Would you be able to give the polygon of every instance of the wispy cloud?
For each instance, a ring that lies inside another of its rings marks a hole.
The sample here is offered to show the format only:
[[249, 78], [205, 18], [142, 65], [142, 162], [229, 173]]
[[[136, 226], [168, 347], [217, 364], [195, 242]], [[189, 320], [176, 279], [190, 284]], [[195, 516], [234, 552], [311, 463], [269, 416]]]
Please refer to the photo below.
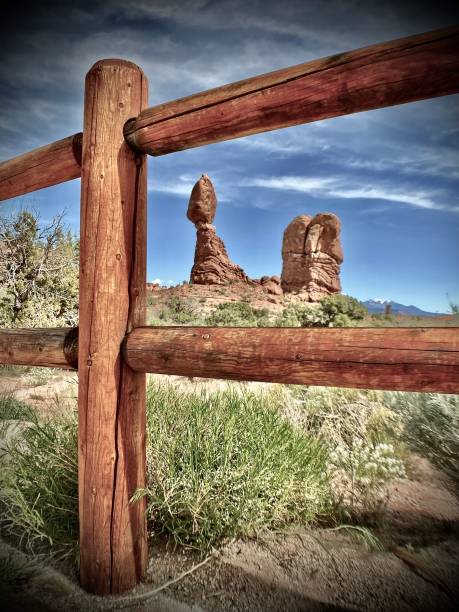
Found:
[[266, 178], [251, 178], [240, 182], [240, 187], [254, 187], [302, 193], [321, 198], [359, 199], [378, 200], [404, 204], [417, 208], [433, 210], [442, 210], [454, 212], [459, 212], [459, 206], [452, 205], [439, 202], [435, 192], [419, 191], [414, 190], [408, 186], [399, 185], [393, 188], [386, 185], [363, 184], [360, 180], [358, 185], [352, 184], [356, 177], [339, 177], [333, 178], [325, 177], [279, 176]]
[[193, 183], [183, 182], [168, 182], [162, 183], [158, 181], [148, 181], [148, 192], [155, 192], [164, 193], [172, 196], [176, 196], [182, 198], [189, 198], [191, 191], [193, 187]]

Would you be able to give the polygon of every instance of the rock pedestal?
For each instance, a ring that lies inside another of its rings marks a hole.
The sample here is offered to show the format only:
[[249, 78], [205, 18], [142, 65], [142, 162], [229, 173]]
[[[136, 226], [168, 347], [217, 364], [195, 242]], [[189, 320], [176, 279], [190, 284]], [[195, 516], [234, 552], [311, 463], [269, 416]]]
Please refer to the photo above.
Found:
[[197, 238], [195, 251], [194, 264], [191, 271], [190, 282], [197, 284], [225, 284], [235, 282], [245, 282], [249, 280], [241, 267], [233, 263], [229, 258], [223, 241], [217, 236], [215, 227], [211, 224], [215, 216], [217, 204], [217, 200], [213, 184], [207, 175], [203, 175], [195, 184], [191, 193], [187, 214], [188, 219], [193, 222], [197, 230]]
[[306, 215], [301, 215], [295, 218], [287, 227], [284, 233], [282, 250], [283, 264], [281, 280], [281, 286], [284, 292], [301, 292], [308, 301], [315, 302], [332, 293], [340, 292], [341, 288], [339, 276], [343, 255], [340, 239], [340, 221], [336, 216], [330, 213], [321, 213], [312, 218]]

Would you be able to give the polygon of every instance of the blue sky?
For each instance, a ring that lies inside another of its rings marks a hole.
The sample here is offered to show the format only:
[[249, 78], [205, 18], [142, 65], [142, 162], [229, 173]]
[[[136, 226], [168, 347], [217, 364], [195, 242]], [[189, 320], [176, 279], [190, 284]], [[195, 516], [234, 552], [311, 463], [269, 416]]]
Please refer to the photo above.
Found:
[[[341, 274], [343, 291], [360, 299], [385, 298], [431, 310], [448, 311], [447, 293], [454, 302], [459, 303], [459, 103], [456, 95], [323, 121], [149, 159], [148, 278], [179, 282], [188, 278], [193, 261], [195, 229], [185, 216], [191, 186], [205, 172], [214, 182], [219, 202], [215, 224], [232, 258], [252, 277], [280, 273], [282, 231], [295, 215], [334, 212], [342, 220], [342, 239], [345, 258]], [[452, 3], [336, 1], [245, 2], [241, 0], [130, 1], [53, 3], [45, 0], [28, 12], [21, 3], [21, 13], [5, 16], [0, 82], [0, 159], [6, 159], [81, 130], [84, 75], [93, 63], [106, 56], [132, 60], [142, 67], [150, 81], [150, 105], [279, 68], [379, 42], [451, 25], [459, 20]], [[65, 207], [69, 226], [79, 232], [79, 179], [13, 200], [1, 205], [7, 210], [24, 205], [38, 208], [44, 220]]]

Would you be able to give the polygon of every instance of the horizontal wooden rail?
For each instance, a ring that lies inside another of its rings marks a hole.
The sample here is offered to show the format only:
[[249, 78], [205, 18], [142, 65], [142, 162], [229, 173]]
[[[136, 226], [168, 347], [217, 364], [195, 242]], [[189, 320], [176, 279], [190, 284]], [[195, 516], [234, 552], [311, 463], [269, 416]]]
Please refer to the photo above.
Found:
[[125, 338], [124, 357], [129, 366], [138, 371], [201, 377], [361, 388], [459, 393], [459, 328], [349, 328], [345, 329], [263, 328], [139, 327]]
[[453, 27], [388, 42], [298, 65], [220, 87], [144, 110], [139, 116], [128, 121], [125, 127], [125, 137], [132, 147], [142, 152], [157, 156], [198, 146], [271, 130], [348, 114], [459, 92], [459, 27]]
[[[135, 371], [213, 378], [378, 389], [459, 393], [459, 328], [240, 328], [178, 327], [138, 327], [125, 337], [123, 350], [126, 362]], [[77, 368], [77, 328], [0, 330], [0, 364], [31, 365], [65, 368]]]
[[[247, 79], [147, 109], [125, 124], [125, 138], [133, 149], [156, 156], [207, 144], [337, 116], [459, 92], [459, 27], [453, 27], [376, 45], [310, 62]], [[0, 163], [0, 201], [79, 177], [81, 173], [82, 134], [78, 133], [7, 161]]]
[[53, 367], [67, 369], [76, 369], [78, 365], [78, 328], [48, 328], [44, 329], [0, 329], [0, 364], [7, 365], [20, 365]]
[[80, 177], [81, 169], [82, 133], [78, 133], [61, 140], [34, 150], [4, 162], [0, 163], [0, 201], [4, 200]]

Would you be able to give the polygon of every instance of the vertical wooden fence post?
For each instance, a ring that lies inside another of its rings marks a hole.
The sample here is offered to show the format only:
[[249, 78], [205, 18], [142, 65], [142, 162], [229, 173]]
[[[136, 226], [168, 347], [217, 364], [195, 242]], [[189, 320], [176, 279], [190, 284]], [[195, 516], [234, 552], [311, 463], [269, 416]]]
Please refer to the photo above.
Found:
[[123, 338], [132, 328], [144, 324], [146, 279], [146, 158], [134, 153], [124, 141], [123, 124], [147, 106], [147, 80], [138, 66], [124, 60], [108, 59], [96, 63], [87, 74], [85, 86], [84, 129], [82, 159], [80, 252], [79, 369], [79, 506], [80, 528], [80, 581], [85, 590], [99, 594], [117, 593], [134, 586], [145, 572], [147, 557], [147, 541], [144, 500], [130, 505], [129, 500], [136, 489], [145, 484], [145, 375], [134, 372], [123, 361], [120, 350]]

